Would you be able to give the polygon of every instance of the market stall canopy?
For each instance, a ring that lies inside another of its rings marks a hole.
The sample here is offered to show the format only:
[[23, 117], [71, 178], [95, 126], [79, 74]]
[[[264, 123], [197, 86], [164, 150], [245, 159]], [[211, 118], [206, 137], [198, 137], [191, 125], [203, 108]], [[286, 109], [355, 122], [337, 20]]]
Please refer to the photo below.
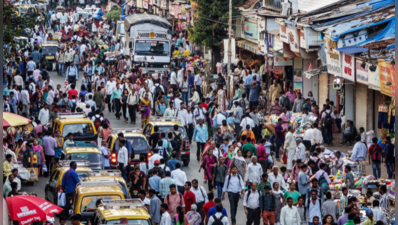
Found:
[[246, 40], [240, 40], [237, 42], [237, 46], [241, 48], [254, 53], [255, 54], [262, 55], [259, 50], [257, 44], [251, 42]]
[[8, 197], [6, 199], [11, 221], [19, 221], [20, 224], [27, 224], [33, 222], [38, 222], [47, 221], [49, 217], [53, 217], [54, 213], [60, 214], [63, 209], [41, 198], [32, 196], [24, 195], [16, 195], [18, 196]]
[[11, 127], [25, 125], [32, 121], [27, 118], [23, 117], [13, 113], [3, 112], [3, 127]]
[[172, 27], [172, 25], [164, 18], [159, 17], [159, 16], [147, 14], [133, 14], [133, 15], [126, 17], [125, 18], [124, 22], [125, 30], [128, 31], [130, 30], [130, 27], [138, 24], [142, 24], [149, 23], [166, 28], [171, 35]]
[[308, 71], [306, 71], [304, 73], [306, 77], [306, 78], [310, 79], [314, 76], [324, 73], [327, 73], [327, 68], [326, 66], [322, 66]]

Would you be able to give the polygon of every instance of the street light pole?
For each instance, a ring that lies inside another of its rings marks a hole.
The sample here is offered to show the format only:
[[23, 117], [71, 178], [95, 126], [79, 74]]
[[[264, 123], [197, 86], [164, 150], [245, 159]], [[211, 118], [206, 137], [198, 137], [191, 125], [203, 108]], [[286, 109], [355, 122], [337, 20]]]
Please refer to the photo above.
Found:
[[228, 32], [228, 57], [227, 72], [228, 76], [227, 77], [227, 93], [229, 93], [229, 97], [231, 98], [232, 93], [230, 93], [230, 86], [231, 66], [231, 55], [232, 55], [231, 51], [232, 47], [231, 44], [232, 20], [232, 0], [229, 0], [229, 14], [228, 27], [229, 25]]

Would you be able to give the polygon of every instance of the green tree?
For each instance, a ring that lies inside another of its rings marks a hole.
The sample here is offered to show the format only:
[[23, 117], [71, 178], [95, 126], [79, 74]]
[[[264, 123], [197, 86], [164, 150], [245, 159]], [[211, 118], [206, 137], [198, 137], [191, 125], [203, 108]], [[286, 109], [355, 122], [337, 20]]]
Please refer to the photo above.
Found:
[[[198, 45], [204, 45], [212, 50], [212, 68], [215, 69], [215, 63], [221, 60], [220, 50], [221, 51], [223, 44], [223, 39], [228, 38], [228, 28], [229, 6], [229, 0], [202, 0], [197, 1], [198, 5], [195, 9], [197, 16], [198, 17], [194, 17], [194, 26], [188, 29], [192, 35], [194, 43]], [[232, 12], [234, 16], [238, 15], [240, 11], [236, 8], [233, 8]], [[243, 0], [232, 0], [232, 6], [239, 4]]]
[[3, 32], [3, 46], [7, 46], [7, 48], [3, 48], [3, 62], [10, 58], [11, 54], [11, 51], [18, 49], [18, 46], [26, 46], [26, 41], [16, 42], [14, 38], [22, 36], [27, 36], [27, 30], [29, 29], [31, 30], [34, 26], [39, 24], [38, 18], [34, 17], [30, 17], [22, 13], [20, 14], [17, 7], [12, 6], [9, 2], [3, 2], [3, 27], [4, 25]]
[[107, 19], [112, 20], [110, 19], [120, 20], [121, 12], [121, 10], [119, 9], [115, 9], [115, 6], [112, 10], [105, 15]]

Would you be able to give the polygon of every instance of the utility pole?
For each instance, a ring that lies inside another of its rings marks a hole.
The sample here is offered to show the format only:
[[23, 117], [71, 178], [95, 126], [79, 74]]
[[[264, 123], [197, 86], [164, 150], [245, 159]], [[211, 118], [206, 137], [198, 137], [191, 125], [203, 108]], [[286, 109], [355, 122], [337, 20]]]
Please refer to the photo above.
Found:
[[229, 97], [231, 98], [232, 93], [230, 93], [230, 86], [231, 66], [231, 55], [232, 55], [231, 51], [232, 47], [231, 44], [232, 20], [232, 0], [229, 0], [229, 15], [228, 26], [229, 24], [228, 33], [228, 57], [227, 72], [228, 76], [227, 77], [227, 89], [226, 93], [229, 93]]

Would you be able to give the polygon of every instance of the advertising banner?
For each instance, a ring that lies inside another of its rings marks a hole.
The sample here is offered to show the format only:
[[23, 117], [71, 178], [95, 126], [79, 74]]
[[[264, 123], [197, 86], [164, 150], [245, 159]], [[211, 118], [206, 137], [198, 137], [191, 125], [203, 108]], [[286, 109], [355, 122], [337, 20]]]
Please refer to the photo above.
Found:
[[354, 62], [355, 58], [351, 55], [350, 55], [343, 53], [342, 62], [343, 66], [342, 77], [345, 79], [355, 82], [355, 76], [354, 78], [355, 68], [355, 64]]
[[379, 61], [378, 66], [379, 68], [380, 84], [381, 93], [383, 94], [391, 97], [392, 93], [392, 88], [391, 69], [391, 64], [390, 62], [382, 61], [384, 62]]
[[363, 84], [368, 85], [368, 63], [365, 62], [364, 66], [366, 67], [362, 68], [363, 61], [361, 60], [356, 59], [356, 79], [358, 83], [362, 83]]
[[378, 91], [380, 91], [380, 83], [379, 68], [380, 67], [376, 66], [376, 70], [374, 71], [371, 70], [371, 67], [373, 66], [369, 66], [368, 71], [368, 88]]

